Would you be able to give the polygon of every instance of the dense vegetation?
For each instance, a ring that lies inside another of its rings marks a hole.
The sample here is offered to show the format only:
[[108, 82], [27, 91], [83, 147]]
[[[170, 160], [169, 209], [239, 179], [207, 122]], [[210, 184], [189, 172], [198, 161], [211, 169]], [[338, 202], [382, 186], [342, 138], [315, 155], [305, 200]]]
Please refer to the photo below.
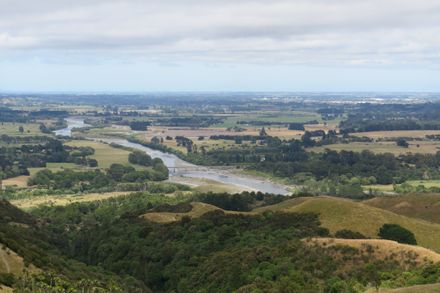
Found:
[[[307, 237], [328, 235], [328, 231], [320, 227], [316, 214], [278, 213], [269, 212], [253, 216], [227, 215], [220, 211], [210, 212], [199, 218], [191, 219], [185, 216], [181, 221], [170, 224], [158, 224], [144, 220], [138, 217], [147, 211], [176, 211], [187, 212], [187, 205], [163, 206], [166, 202], [186, 202], [190, 199], [173, 199], [145, 194], [131, 196], [92, 203], [76, 204], [64, 207], [43, 207], [33, 213], [47, 220], [47, 235], [55, 235], [50, 242], [70, 257], [92, 265], [100, 265], [118, 274], [128, 274], [141, 281], [155, 292], [273, 292], [351, 292], [362, 292], [366, 286], [386, 282], [388, 286], [403, 286], [411, 280], [421, 284], [431, 282], [440, 275], [438, 265], [421, 270], [411, 266], [403, 268], [395, 261], [379, 261], [370, 256], [359, 257], [357, 249], [340, 246], [329, 248], [306, 245], [300, 239]], [[232, 204], [230, 198], [225, 200], [225, 204], [236, 210], [242, 209]], [[407, 279], [400, 276], [403, 271], [407, 272]], [[245, 200], [250, 194], [240, 197]], [[346, 235], [351, 233], [341, 232]]]
[[153, 160], [149, 159], [151, 168], [139, 170], [137, 170], [132, 166], [127, 166], [120, 164], [112, 164], [109, 169], [103, 171], [99, 169], [87, 171], [74, 171], [69, 169], [57, 172], [45, 169], [38, 172], [28, 180], [28, 185], [42, 187], [50, 189], [78, 192], [91, 191], [131, 190], [147, 190], [150, 181], [161, 181], [168, 178], [168, 170], [161, 160], [157, 158]]
[[350, 109], [348, 119], [340, 123], [341, 130], [346, 133], [351, 132], [381, 131], [398, 130], [440, 130], [440, 118], [439, 114], [440, 106], [438, 103], [425, 103], [423, 104], [390, 104], [386, 105], [360, 104], [356, 109]]
[[44, 144], [24, 144], [17, 146], [0, 147], [0, 177], [6, 178], [13, 177], [20, 175], [29, 175], [28, 167], [46, 167], [46, 164], [50, 162], [72, 162], [77, 164], [86, 165], [93, 167], [97, 167], [97, 161], [87, 157], [94, 154], [94, 149], [89, 147], [69, 147], [64, 145], [61, 141], [54, 139], [50, 139]]
[[385, 224], [380, 228], [379, 232], [379, 236], [384, 239], [393, 240], [402, 243], [410, 244], [415, 245], [417, 244], [414, 234], [410, 231], [396, 224]]
[[[42, 223], [38, 223], [37, 219], [27, 214], [22, 212], [5, 201], [0, 200], [0, 244], [9, 248], [23, 257], [26, 266], [33, 265], [44, 271], [31, 276], [31, 272], [26, 273], [22, 280], [11, 274], [0, 274], [0, 284], [16, 287], [16, 292], [66, 292], [79, 293], [93, 286], [102, 290], [101, 292], [147, 292], [147, 288], [140, 282], [130, 277], [119, 277], [99, 267], [92, 267], [78, 261], [68, 258], [64, 255], [53, 245], [49, 243], [50, 235], [40, 227]], [[50, 290], [61, 290], [63, 287], [65, 291], [47, 291]]]

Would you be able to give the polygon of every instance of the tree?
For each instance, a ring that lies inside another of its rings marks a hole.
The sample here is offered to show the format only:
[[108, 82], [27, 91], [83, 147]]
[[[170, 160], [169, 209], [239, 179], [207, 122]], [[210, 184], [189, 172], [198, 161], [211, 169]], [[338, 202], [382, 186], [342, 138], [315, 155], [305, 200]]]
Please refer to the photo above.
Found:
[[262, 136], [267, 136], [268, 135], [264, 127], [262, 127], [262, 129], [260, 131], [259, 135]]
[[159, 138], [155, 136], [155, 138], [154, 136], [151, 140], [151, 143], [156, 144], [160, 144], [160, 139]]
[[397, 146], [404, 147], [404, 148], [408, 148], [409, 144], [408, 143], [405, 139], [401, 138], [398, 138], [396, 142]]
[[24, 132], [24, 130], [23, 126], [19, 126], [19, 132], [22, 133]]
[[380, 229], [378, 235], [383, 239], [393, 240], [398, 242], [408, 244], [414, 245], [418, 244], [413, 233], [397, 224], [384, 224]]

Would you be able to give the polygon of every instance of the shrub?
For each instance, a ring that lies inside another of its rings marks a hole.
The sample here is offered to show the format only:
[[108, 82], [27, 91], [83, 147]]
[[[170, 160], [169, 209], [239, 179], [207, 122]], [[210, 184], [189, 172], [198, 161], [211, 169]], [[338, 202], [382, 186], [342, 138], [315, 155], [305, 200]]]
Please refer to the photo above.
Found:
[[380, 229], [378, 235], [383, 239], [393, 240], [402, 243], [416, 245], [417, 243], [414, 234], [410, 231], [396, 224], [384, 224]]

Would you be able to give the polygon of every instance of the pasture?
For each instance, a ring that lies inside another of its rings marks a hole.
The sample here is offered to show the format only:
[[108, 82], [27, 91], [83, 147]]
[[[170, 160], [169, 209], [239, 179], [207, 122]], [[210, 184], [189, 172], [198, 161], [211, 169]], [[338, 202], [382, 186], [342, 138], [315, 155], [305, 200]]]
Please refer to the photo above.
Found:
[[[28, 136], [45, 135], [40, 131], [38, 123], [19, 123], [5, 122], [1, 122], [0, 125], [0, 134], [2, 135], [17, 136]], [[23, 133], [19, 131], [20, 127], [24, 128], [23, 129]]]
[[92, 147], [95, 151], [94, 155], [89, 157], [98, 161], [98, 168], [109, 168], [111, 164], [115, 163], [124, 164], [129, 164], [128, 160], [128, 156], [130, 151], [123, 149], [113, 147], [107, 144], [93, 141], [83, 140], [73, 140], [66, 143], [67, 145], [79, 147], [83, 146], [87, 146]]

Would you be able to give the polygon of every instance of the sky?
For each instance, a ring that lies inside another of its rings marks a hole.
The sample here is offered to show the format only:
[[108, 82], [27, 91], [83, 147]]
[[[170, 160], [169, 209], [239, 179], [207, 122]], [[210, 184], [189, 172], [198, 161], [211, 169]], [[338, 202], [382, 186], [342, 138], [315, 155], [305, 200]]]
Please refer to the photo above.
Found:
[[199, 91], [416, 91], [440, 92], [440, 0], [170, 0], [0, 0], [0, 91], [94, 91], [98, 92]]

